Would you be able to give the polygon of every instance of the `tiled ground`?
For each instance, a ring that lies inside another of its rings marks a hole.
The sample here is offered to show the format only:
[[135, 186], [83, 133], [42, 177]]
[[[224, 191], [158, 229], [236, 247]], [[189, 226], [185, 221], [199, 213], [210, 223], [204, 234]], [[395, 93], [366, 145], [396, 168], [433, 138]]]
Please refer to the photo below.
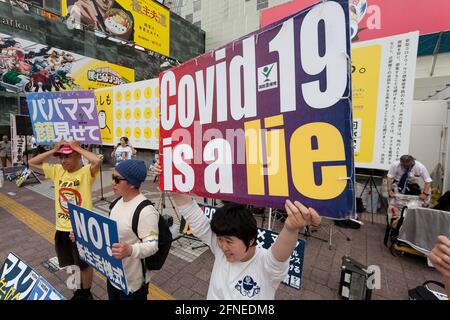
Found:
[[[301, 291], [281, 284], [276, 295], [276, 299], [339, 299], [338, 294], [341, 260], [343, 255], [348, 255], [365, 265], [379, 265], [381, 272], [381, 289], [373, 291], [372, 299], [407, 299], [407, 291], [428, 279], [440, 280], [440, 275], [433, 269], [427, 266], [426, 259], [415, 256], [393, 256], [383, 243], [385, 227], [385, 215], [374, 214], [372, 223], [372, 214], [366, 213], [361, 215], [364, 225], [359, 229], [344, 229], [334, 226], [331, 221], [326, 220], [323, 227], [312, 233], [312, 237], [307, 238]], [[202, 247], [200, 242], [181, 238], [174, 243], [167, 261], [162, 270], [154, 273], [152, 283], [158, 288], [177, 299], [205, 299], [214, 258], [208, 248]], [[0, 201], [0, 261], [2, 262], [10, 251], [14, 251], [52, 283], [66, 298], [71, 296], [70, 290], [66, 288], [67, 275], [65, 269], [52, 274], [43, 266], [44, 262], [55, 256], [53, 244], [38, 234], [36, 230], [16, 218]], [[54, 223], [53, 190], [47, 181], [40, 185], [35, 184], [20, 188], [11, 183], [5, 183], [0, 193], [29, 209], [49, 223]], [[143, 187], [143, 193], [159, 206], [161, 197], [150, 175]], [[107, 212], [109, 203], [101, 200], [100, 182], [98, 178], [94, 186], [94, 199], [96, 211]], [[111, 168], [103, 167], [103, 196], [109, 200], [114, 199], [110, 184]], [[100, 277], [94, 277], [93, 293], [97, 299], [106, 299], [105, 283]], [[166, 200], [166, 207], [164, 213], [173, 215], [175, 224], [179, 224], [178, 218], [171, 207], [170, 201]], [[273, 224], [274, 231], [280, 230], [282, 223], [276, 220]], [[330, 226], [332, 226], [331, 249], [329, 245]], [[258, 217], [258, 226], [262, 225], [262, 217]], [[268, 224], [267, 215], [263, 226]], [[16, 195], [7, 195], [11, 191]]]

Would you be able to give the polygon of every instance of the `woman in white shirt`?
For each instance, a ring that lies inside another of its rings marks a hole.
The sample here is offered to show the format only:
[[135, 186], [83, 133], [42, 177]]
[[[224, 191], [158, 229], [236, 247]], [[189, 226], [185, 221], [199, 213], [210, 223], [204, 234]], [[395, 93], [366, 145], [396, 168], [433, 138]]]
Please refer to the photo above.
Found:
[[116, 167], [121, 161], [128, 160], [132, 158], [132, 156], [135, 156], [137, 152], [131, 145], [128, 138], [124, 136], [120, 138], [120, 143], [116, 146], [115, 147], [111, 154], [111, 157], [115, 159], [115, 163]]

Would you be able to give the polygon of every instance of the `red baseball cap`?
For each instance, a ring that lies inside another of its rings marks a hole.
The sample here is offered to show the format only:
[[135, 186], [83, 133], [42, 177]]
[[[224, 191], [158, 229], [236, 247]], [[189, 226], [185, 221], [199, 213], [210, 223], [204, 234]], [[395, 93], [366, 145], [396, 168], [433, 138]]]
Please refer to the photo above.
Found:
[[70, 154], [75, 151], [68, 145], [62, 145], [57, 152], [54, 153], [54, 156], [59, 156], [61, 154]]

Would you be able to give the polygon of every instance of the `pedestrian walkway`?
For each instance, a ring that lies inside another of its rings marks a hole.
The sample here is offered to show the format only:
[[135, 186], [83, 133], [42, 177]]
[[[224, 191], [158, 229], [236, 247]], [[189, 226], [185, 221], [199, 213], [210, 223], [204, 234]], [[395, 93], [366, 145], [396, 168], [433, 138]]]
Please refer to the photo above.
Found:
[[[330, 250], [329, 243], [329, 228], [332, 221], [325, 219], [322, 228], [311, 234], [315, 237], [307, 237], [301, 285], [301, 290], [294, 289], [281, 284], [276, 294], [276, 299], [339, 299], [338, 292], [341, 272], [340, 268], [342, 256], [348, 255], [365, 265], [379, 265], [381, 273], [381, 289], [373, 291], [372, 299], [408, 299], [407, 291], [427, 280], [440, 280], [440, 274], [427, 266], [425, 259], [413, 256], [394, 257], [383, 244], [385, 227], [384, 216], [376, 215], [373, 223], [371, 214], [365, 213], [361, 215], [364, 225], [359, 229], [342, 229], [333, 226], [332, 245]], [[0, 262], [2, 263], [10, 251], [14, 252], [44, 277], [68, 299], [73, 295], [67, 287], [66, 282], [69, 276], [65, 270], [54, 270], [48, 261], [55, 257], [53, 242], [54, 230], [54, 198], [52, 185], [44, 180], [42, 184], [27, 185], [18, 189], [14, 183], [6, 182], [0, 190]], [[210, 250], [199, 242], [181, 237], [173, 243], [171, 253], [162, 269], [153, 273], [148, 299], [205, 299], [214, 259]], [[108, 212], [109, 201], [115, 199], [111, 187], [111, 167], [103, 166], [103, 191], [98, 178], [95, 183], [93, 198], [95, 210], [102, 213]], [[162, 197], [150, 175], [142, 186], [143, 192], [158, 208]], [[95, 299], [107, 299], [106, 284], [103, 276], [96, 274], [92, 289]], [[177, 214], [173, 209], [167, 196], [163, 213], [173, 215], [176, 230], [180, 222]], [[280, 231], [282, 223], [276, 220], [273, 225], [273, 231]], [[263, 223], [259, 216], [258, 227]], [[267, 218], [263, 226], [267, 228]]]

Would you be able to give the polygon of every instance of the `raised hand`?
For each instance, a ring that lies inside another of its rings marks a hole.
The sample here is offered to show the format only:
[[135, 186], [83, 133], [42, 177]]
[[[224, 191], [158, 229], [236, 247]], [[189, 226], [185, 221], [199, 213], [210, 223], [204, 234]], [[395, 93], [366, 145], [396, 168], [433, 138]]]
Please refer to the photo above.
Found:
[[285, 222], [285, 227], [290, 231], [297, 231], [302, 228], [310, 225], [315, 226], [319, 226], [321, 222], [321, 218], [319, 214], [312, 208], [307, 208], [299, 202], [295, 200], [293, 204], [290, 200], [286, 200], [285, 207], [288, 216]]

